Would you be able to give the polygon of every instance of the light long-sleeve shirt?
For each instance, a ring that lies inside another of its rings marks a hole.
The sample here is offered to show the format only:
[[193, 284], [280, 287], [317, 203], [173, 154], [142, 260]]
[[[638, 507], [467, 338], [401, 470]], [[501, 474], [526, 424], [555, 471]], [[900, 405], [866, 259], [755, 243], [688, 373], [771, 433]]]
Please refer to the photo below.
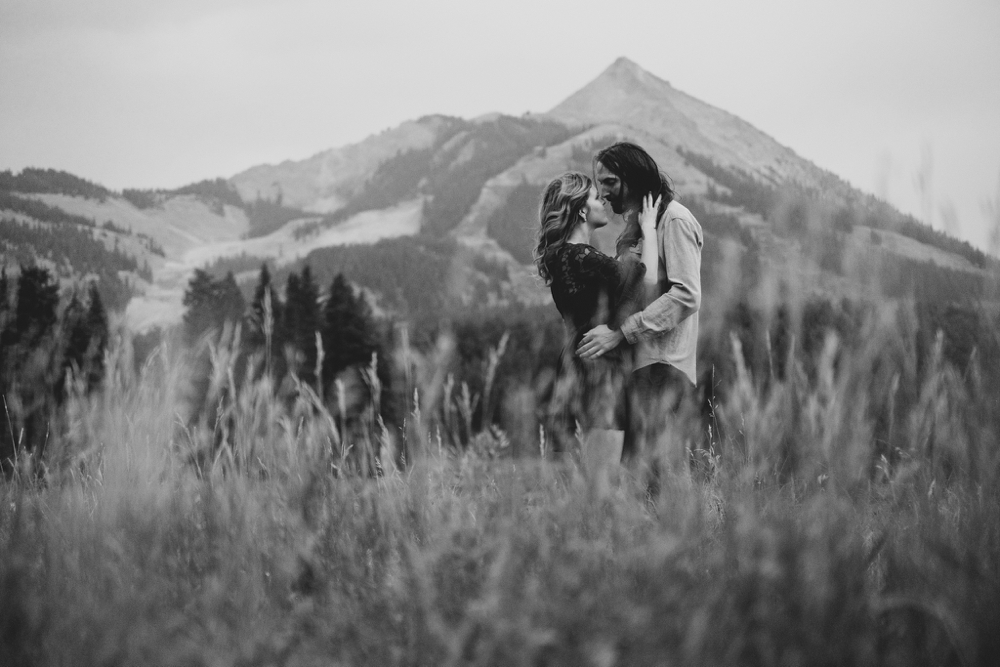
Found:
[[[701, 302], [701, 282], [700, 278], [701, 250], [704, 244], [702, 228], [691, 212], [677, 201], [671, 201], [657, 225], [658, 255], [657, 283], [653, 298], [643, 310], [628, 316], [620, 328], [628, 342], [635, 345], [635, 369], [655, 363], [666, 363], [678, 368], [696, 385], [696, 350], [699, 331], [698, 312]], [[641, 253], [642, 239], [630, 252]]]

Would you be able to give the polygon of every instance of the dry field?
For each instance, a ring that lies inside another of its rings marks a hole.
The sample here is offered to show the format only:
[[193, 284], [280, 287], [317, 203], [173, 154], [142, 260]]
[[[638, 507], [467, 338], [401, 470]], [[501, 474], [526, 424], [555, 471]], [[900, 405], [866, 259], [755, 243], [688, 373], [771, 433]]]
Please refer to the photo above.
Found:
[[655, 499], [631, 469], [596, 475], [580, 468], [573, 455], [552, 456], [542, 440], [530, 443], [537, 456], [507, 457], [506, 434], [493, 429], [471, 435], [461, 452], [442, 446], [436, 434], [462, 418], [461, 402], [441, 390], [441, 374], [416, 379], [418, 399], [399, 438], [388, 437], [373, 405], [351, 429], [308, 390], [291, 402], [277, 401], [267, 380], [234, 390], [224, 349], [216, 349], [213, 394], [227, 397], [216, 420], [183, 428], [184, 365], [163, 348], [136, 374], [128, 354], [114, 353], [103, 394], [71, 403], [64, 436], [54, 440], [42, 460], [22, 458], [13, 477], [0, 485], [0, 664], [19, 665], [625, 665], [1000, 665], [1000, 509], [997, 388], [983, 385], [974, 368], [964, 376], [933, 354], [912, 407], [888, 411], [895, 447], [877, 454], [870, 406], [890, 403], [902, 380], [871, 382], [888, 342], [873, 332], [865, 349], [838, 356], [833, 338], [812, 377], [797, 367], [766, 384], [748, 374], [735, 347], [737, 375], [725, 401], [716, 405], [711, 429], [692, 452], [690, 468], [665, 475]]

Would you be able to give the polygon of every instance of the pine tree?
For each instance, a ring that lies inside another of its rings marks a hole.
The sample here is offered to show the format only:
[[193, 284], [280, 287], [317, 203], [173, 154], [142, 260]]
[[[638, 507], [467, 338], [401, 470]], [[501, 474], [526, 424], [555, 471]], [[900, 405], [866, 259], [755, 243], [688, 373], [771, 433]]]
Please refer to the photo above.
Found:
[[297, 362], [294, 368], [297, 375], [305, 382], [315, 386], [315, 368], [317, 359], [316, 334], [319, 329], [319, 292], [308, 265], [302, 269], [301, 275], [290, 274], [287, 282], [284, 321], [288, 342], [293, 348]]
[[[65, 348], [63, 352], [61, 377], [65, 378], [70, 371], [77, 373], [81, 372], [85, 367], [88, 349], [90, 344], [90, 334], [86, 327], [85, 310], [75, 290], [63, 312], [62, 321], [63, 334], [65, 341]], [[60, 403], [64, 398], [64, 383], [60, 383], [55, 387], [57, 398]]]
[[188, 342], [193, 344], [211, 328], [214, 322], [214, 300], [213, 296], [214, 282], [210, 274], [201, 269], [196, 269], [183, 298], [183, 304], [187, 309], [183, 317], [185, 336]]
[[[251, 304], [249, 315], [252, 326], [252, 330], [259, 333], [263, 336], [266, 328], [274, 328], [281, 319], [282, 312], [281, 303], [274, 289], [269, 271], [266, 263], [261, 265], [258, 281]], [[269, 312], [265, 305], [265, 296], [269, 296]]]
[[59, 287], [46, 268], [30, 266], [22, 268], [18, 281], [15, 329], [15, 340], [25, 346], [34, 346], [44, 337], [52, 332], [57, 321], [57, 311], [59, 300]]
[[5, 266], [0, 269], [0, 329], [4, 326], [10, 308], [9, 291], [9, 280]]
[[245, 308], [244, 300], [231, 272], [224, 279], [216, 281], [204, 270], [196, 269], [185, 293], [183, 303], [188, 308], [184, 316], [185, 334], [189, 343], [193, 343], [207, 332], [221, 330], [226, 322], [237, 322], [242, 319]]
[[57, 399], [57, 387], [62, 381], [60, 362], [56, 348], [56, 329], [60, 287], [46, 268], [22, 267], [18, 280], [14, 322], [3, 335], [3, 371], [0, 383], [7, 404], [2, 415], [4, 428], [0, 430], [0, 468], [10, 464], [2, 460], [11, 456], [18, 446], [29, 450], [46, 444], [50, 431], [49, 419]]
[[324, 308], [322, 338], [324, 347], [323, 382], [328, 385], [341, 371], [351, 365], [368, 363], [373, 352], [378, 349], [376, 331], [369, 307], [361, 296], [356, 295], [342, 274], [338, 274], [332, 281]]
[[230, 270], [224, 279], [216, 283], [216, 291], [219, 323], [226, 322], [236, 323], [241, 321], [245, 314], [246, 304], [244, 297], [235, 280], [234, 274]]
[[103, 380], [105, 371], [105, 353], [107, 349], [110, 337], [110, 333], [107, 313], [96, 284], [92, 281], [89, 288], [89, 303], [85, 319], [85, 324], [89, 338], [84, 364], [86, 370], [88, 391], [92, 391], [98, 387]]
[[[261, 267], [257, 284], [248, 314], [248, 333], [246, 340], [250, 352], [265, 352], [266, 366], [273, 372], [283, 369], [282, 355], [278, 353], [284, 346], [284, 319], [283, 305], [272, 283], [270, 272], [265, 262]], [[284, 371], [275, 373], [278, 378]], [[270, 348], [266, 346], [270, 338]]]
[[[13, 315], [11, 311], [9, 278], [7, 277], [6, 266], [0, 269], [0, 348], [6, 348], [10, 334], [8, 331], [8, 325]], [[0, 363], [3, 363], [1, 359]]]

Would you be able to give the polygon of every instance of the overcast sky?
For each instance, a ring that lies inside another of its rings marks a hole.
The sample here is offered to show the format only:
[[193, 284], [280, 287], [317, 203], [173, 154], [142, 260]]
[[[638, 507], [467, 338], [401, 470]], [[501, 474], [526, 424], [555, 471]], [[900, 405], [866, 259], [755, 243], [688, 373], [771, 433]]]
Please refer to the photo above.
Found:
[[516, 114], [546, 111], [591, 80], [619, 56], [625, 56], [685, 92], [738, 115], [808, 159], [943, 230], [986, 248], [990, 217], [1000, 215], [1000, 0], [807, 0], [591, 1], [353, 0], [0, 0], [0, 170], [33, 166], [63, 169], [110, 187], [174, 187], [205, 178], [231, 175], [258, 163], [300, 159], [432, 112], [469, 117], [494, 111]]

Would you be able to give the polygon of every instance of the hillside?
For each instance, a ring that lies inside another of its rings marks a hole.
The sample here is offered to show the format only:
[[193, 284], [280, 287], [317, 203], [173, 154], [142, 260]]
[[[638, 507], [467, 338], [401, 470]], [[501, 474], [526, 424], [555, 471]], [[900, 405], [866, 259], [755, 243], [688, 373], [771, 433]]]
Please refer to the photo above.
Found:
[[[366, 288], [379, 304], [403, 314], [411, 302], [425, 302], [409, 289], [425, 287], [406, 267], [417, 267], [434, 247], [434, 263], [446, 262], [445, 298], [431, 300], [442, 308], [548, 302], [548, 292], [535, 277], [530, 257], [542, 187], [560, 171], [574, 169], [589, 172], [594, 151], [618, 139], [636, 141], [652, 155], [671, 178], [681, 201], [695, 212], [707, 234], [703, 278], [716, 292], [766, 300], [768, 291], [780, 290], [782, 282], [833, 298], [875, 292], [894, 297], [915, 296], [927, 288], [944, 300], [985, 294], [988, 270], [996, 270], [996, 261], [958, 240], [921, 224], [794, 153], [793, 151], [734, 115], [676, 89], [623, 57], [547, 113], [468, 119], [428, 116], [299, 161], [255, 166], [225, 180], [205, 181], [176, 189], [117, 192], [50, 169], [0, 174], [0, 215], [9, 229], [51, 229], [53, 225], [91, 226], [89, 233], [110, 251], [135, 261], [136, 269], [122, 268], [121, 259], [106, 260], [126, 293], [134, 293], [127, 314], [137, 328], [178, 320], [182, 293], [194, 268], [208, 267], [218, 275], [230, 269], [249, 282], [262, 262], [292, 272], [304, 263], [342, 266], [346, 276]], [[19, 231], [16, 250], [9, 231], [4, 260], [39, 256], [46, 251]], [[384, 277], [369, 269], [382, 261], [394, 263], [393, 279], [406, 283], [406, 289], [389, 289]], [[596, 245], [609, 251], [620, 227], [612, 224], [597, 237]]]
[[[315, 226], [334, 225], [348, 215], [367, 209], [373, 221], [416, 197], [424, 198], [419, 234], [433, 238], [451, 236], [466, 250], [454, 260], [465, 267], [450, 273], [461, 277], [450, 289], [459, 308], [484, 302], [482, 280], [490, 279], [490, 271], [476, 271], [471, 256], [483, 266], [503, 267], [493, 272], [490, 302], [547, 303], [547, 291], [532, 277], [531, 254], [538, 198], [545, 183], [564, 169], [590, 171], [594, 150], [624, 138], [645, 146], [671, 178], [681, 200], [695, 212], [711, 240], [704, 271], [718, 273], [720, 263], [738, 260], [824, 295], [838, 297], [866, 293], [881, 286], [898, 297], [919, 284], [961, 285], [975, 295], [983, 291], [987, 258], [969, 245], [926, 227], [803, 158], [736, 116], [687, 95], [626, 59], [619, 59], [589, 84], [546, 113], [514, 118], [495, 115], [436, 126], [442, 132], [419, 148], [403, 150], [379, 163], [342, 206]], [[378, 147], [395, 135], [385, 132], [349, 148], [357, 155], [364, 145]], [[620, 228], [612, 225], [596, 239], [599, 246], [608, 250]], [[381, 288], [360, 270], [351, 277], [377, 292]], [[322, 201], [303, 201], [301, 206], [319, 211]], [[729, 274], [704, 277], [719, 282], [734, 279]], [[275, 180], [290, 171], [287, 164], [274, 171]], [[322, 257], [316, 253], [302, 261], [317, 263]], [[899, 277], [911, 274], [925, 276], [914, 281]], [[308, 173], [309, 160], [296, 165]], [[314, 167], [308, 178], [320, 179]], [[469, 269], [481, 280], [469, 280]]]
[[92, 202], [98, 207], [106, 205], [113, 194], [104, 188], [64, 172], [36, 169], [27, 169], [18, 175], [0, 171], [0, 266], [15, 275], [21, 267], [36, 265], [46, 268], [67, 289], [82, 293], [87, 289], [85, 283], [94, 282], [106, 306], [116, 310], [124, 309], [139, 287], [153, 279], [153, 266], [163, 261], [164, 250], [155, 239], [139, 231], [134, 232], [115, 223], [116, 216], [87, 215], [76, 203]]
[[400, 153], [425, 149], [435, 143], [438, 137], [447, 131], [457, 120], [442, 116], [431, 116], [414, 121], [408, 121], [397, 127], [369, 137], [359, 143], [324, 151], [304, 160], [298, 161], [287, 160], [278, 165], [262, 165], [250, 168], [228, 179], [246, 201], [281, 196], [286, 204], [311, 212], [326, 213], [340, 208], [359, 192], [366, 181], [382, 163]]
[[547, 115], [567, 123], [587, 126], [614, 119], [621, 124], [658, 137], [669, 146], [709, 157], [720, 167], [742, 171], [772, 185], [780, 185], [793, 182], [805, 187], [826, 190], [839, 189], [839, 179], [798, 156], [791, 150], [736, 116], [689, 96], [625, 58], [619, 58], [592, 82], [549, 111]]

